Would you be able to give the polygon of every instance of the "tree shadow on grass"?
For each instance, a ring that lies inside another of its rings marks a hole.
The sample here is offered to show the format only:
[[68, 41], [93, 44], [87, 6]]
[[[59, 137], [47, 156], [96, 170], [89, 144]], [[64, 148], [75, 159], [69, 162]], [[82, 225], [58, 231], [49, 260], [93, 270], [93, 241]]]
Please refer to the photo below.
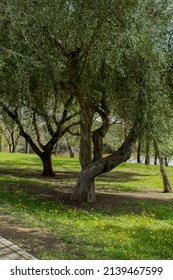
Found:
[[[30, 209], [31, 211], [38, 208], [43, 207], [43, 206], [53, 210], [57, 208], [58, 203], [62, 204], [66, 207], [70, 207], [78, 209], [82, 209], [90, 212], [92, 210], [104, 214], [113, 214], [120, 212], [130, 213], [133, 212], [139, 214], [144, 210], [149, 211], [151, 208], [155, 211], [159, 205], [163, 204], [165, 208], [166, 207], [173, 204], [173, 194], [165, 194], [161, 192], [150, 192], [146, 193], [138, 192], [120, 192], [108, 193], [103, 193], [97, 192], [97, 202], [91, 204], [85, 203], [81, 203], [77, 201], [72, 201], [70, 198], [73, 187], [73, 182], [70, 187], [69, 180], [62, 185], [62, 181], [57, 179], [55, 186], [52, 187], [51, 182], [49, 185], [34, 181], [28, 179], [27, 181], [20, 179], [17, 183], [7, 179], [1, 183], [0, 195], [3, 202], [11, 203], [12, 205], [16, 205], [20, 202], [20, 206]], [[173, 214], [170, 208], [168, 212], [164, 211], [164, 216], [168, 217], [172, 219]]]
[[102, 179], [100, 180], [107, 182], [105, 181], [112, 182], [120, 182], [133, 181], [131, 180], [136, 181], [141, 179], [139, 178], [145, 177], [149, 177], [152, 175], [144, 173], [145, 174], [142, 174], [133, 172], [117, 171], [113, 171], [115, 172], [107, 173], [103, 174], [98, 176], [98, 179]]
[[15, 168], [10, 169], [8, 168], [1, 168], [0, 171], [0, 176], [12, 176], [20, 178], [38, 178], [44, 180], [54, 180], [69, 179], [73, 179], [78, 177], [79, 176], [79, 172], [75, 171], [63, 171], [55, 172], [55, 176], [47, 177], [49, 176], [43, 176], [41, 172], [41, 170], [33, 169], [35, 170], [30, 169], [20, 168], [21, 169]]
[[[55, 172], [56, 176], [54, 177], [48, 177], [42, 176], [41, 172], [42, 171], [37, 169], [15, 168], [1, 168], [0, 171], [0, 175], [3, 176], [8, 175], [17, 177], [34, 178], [48, 178], [57, 180], [62, 179], [73, 179], [78, 177], [80, 173], [79, 171], [59, 171]], [[100, 179], [104, 182], [118, 182], [135, 181], [140, 180], [141, 177], [147, 177], [151, 175], [147, 174], [141, 174], [133, 172], [134, 173], [130, 173], [122, 171], [118, 171], [110, 173], [105, 173], [97, 177], [98, 181]]]

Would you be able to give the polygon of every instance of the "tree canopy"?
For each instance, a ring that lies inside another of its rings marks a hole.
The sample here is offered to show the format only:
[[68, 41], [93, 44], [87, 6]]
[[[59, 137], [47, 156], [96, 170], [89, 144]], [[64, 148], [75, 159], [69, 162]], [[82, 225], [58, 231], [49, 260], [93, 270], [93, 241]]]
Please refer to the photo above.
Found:
[[[38, 127], [41, 123], [43, 134], [45, 125], [51, 138], [47, 143], [52, 144], [49, 150], [49, 155], [59, 138], [72, 126], [78, 123], [76, 119], [72, 122], [68, 122], [79, 113], [80, 117], [80, 161], [82, 169], [80, 176], [72, 197], [74, 199], [81, 197], [90, 201], [95, 201], [94, 184], [95, 177], [102, 173], [107, 172], [130, 157], [133, 144], [146, 130], [151, 139], [158, 142], [166, 127], [166, 112], [171, 110], [168, 95], [168, 79], [170, 90], [172, 85], [172, 76], [167, 60], [172, 53], [164, 50], [168, 40], [166, 35], [169, 31], [172, 18], [171, 1], [167, 0], [158, 1], [154, 0], [123, 0], [76, 1], [47, 0], [39, 1], [2, 1], [0, 15], [1, 19], [0, 26], [1, 31], [0, 40], [1, 55], [0, 60], [0, 68], [1, 84], [0, 88], [2, 109], [17, 122], [20, 128], [20, 133], [32, 144], [31, 137], [26, 135], [20, 120], [30, 115], [35, 129], [36, 144], [35, 151], [41, 149], [43, 154], [49, 145], [41, 142], [41, 135]], [[102, 154], [103, 139], [108, 131], [112, 117], [125, 123], [126, 132], [117, 150], [108, 157], [103, 159]], [[92, 131], [92, 125], [95, 114], [99, 114], [101, 121], [100, 127]], [[45, 162], [49, 158], [46, 151]], [[92, 156], [92, 140], [94, 151]]]

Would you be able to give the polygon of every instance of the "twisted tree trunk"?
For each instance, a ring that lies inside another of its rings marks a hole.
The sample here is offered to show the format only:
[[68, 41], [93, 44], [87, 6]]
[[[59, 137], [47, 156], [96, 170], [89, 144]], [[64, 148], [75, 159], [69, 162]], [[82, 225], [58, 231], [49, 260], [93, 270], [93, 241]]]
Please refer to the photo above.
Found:
[[[84, 109], [82, 104], [81, 103], [80, 123], [80, 151], [79, 158], [82, 169], [81, 173], [91, 162], [92, 160], [92, 154], [91, 135], [91, 130], [92, 122], [94, 111], [88, 106], [84, 105]], [[86, 192], [80, 193], [80, 194], [76, 196], [74, 195], [72, 199], [81, 201], [85, 201], [92, 202], [96, 201], [95, 189], [94, 184], [94, 179], [88, 183], [88, 184]], [[79, 184], [80, 186], [80, 177], [77, 184], [78, 185]]]
[[92, 197], [89, 197], [88, 192], [89, 189], [94, 182], [96, 176], [97, 176], [103, 173], [111, 171], [114, 168], [123, 162], [128, 160], [130, 158], [133, 144], [137, 141], [136, 140], [141, 129], [141, 124], [136, 122], [130, 131], [124, 142], [118, 150], [114, 152], [109, 156], [90, 163], [82, 170], [78, 180], [78, 182], [73, 191], [71, 198], [73, 200], [79, 200], [77, 199], [83, 200], [84, 197], [88, 202], [93, 202], [95, 201]]

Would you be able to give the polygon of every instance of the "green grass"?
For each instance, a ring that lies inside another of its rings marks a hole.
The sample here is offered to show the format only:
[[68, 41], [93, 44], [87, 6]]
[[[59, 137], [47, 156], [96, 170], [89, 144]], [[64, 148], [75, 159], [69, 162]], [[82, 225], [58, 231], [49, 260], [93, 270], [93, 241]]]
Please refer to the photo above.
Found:
[[[101, 201], [93, 205], [89, 205], [85, 203], [81, 205], [77, 204], [71, 206], [58, 196], [61, 193], [70, 192], [76, 181], [77, 176], [80, 169], [79, 163], [77, 158], [72, 159], [64, 156], [53, 157], [53, 162], [54, 168], [57, 173], [57, 178], [44, 178], [39, 176], [42, 168], [41, 163], [36, 155], [31, 155], [0, 153], [0, 211], [13, 218], [13, 222], [17, 225], [39, 229], [45, 233], [47, 237], [45, 242], [41, 236], [31, 236], [25, 239], [22, 245], [35, 254], [39, 259], [152, 259], [173, 259], [173, 194], [165, 194], [161, 193], [163, 186], [158, 166], [148, 166], [126, 163], [121, 165], [111, 172], [98, 177], [96, 181], [96, 188], [98, 195], [98, 200], [101, 199], [100, 193], [104, 194]], [[147, 199], [143, 199], [132, 195], [146, 193], [159, 194], [159, 199], [152, 200], [151, 197]], [[170, 180], [173, 181], [172, 166], [166, 169], [170, 176]], [[104, 195], [108, 199], [105, 203], [104, 199]], [[110, 202], [115, 197], [115, 202]], [[30, 248], [31, 243], [34, 249]]]

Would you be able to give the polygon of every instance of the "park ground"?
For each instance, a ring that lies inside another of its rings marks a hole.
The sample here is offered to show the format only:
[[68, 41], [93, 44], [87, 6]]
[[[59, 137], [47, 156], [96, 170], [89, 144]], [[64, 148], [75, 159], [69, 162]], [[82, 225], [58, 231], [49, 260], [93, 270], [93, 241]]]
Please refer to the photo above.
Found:
[[[80, 171], [80, 167], [77, 156], [73, 160], [66, 156], [53, 156], [53, 164], [56, 174], [55, 178], [45, 178], [41, 176], [41, 163], [38, 157], [34, 155], [0, 153], [0, 234], [40, 259], [155, 259], [173, 259], [173, 193], [163, 193], [162, 180], [158, 166], [149, 166], [130, 163], [123, 163], [111, 172], [99, 176], [96, 181], [97, 202], [93, 204], [75, 202], [70, 200], [70, 196]], [[167, 171], [173, 186], [173, 167], [168, 167]]]

